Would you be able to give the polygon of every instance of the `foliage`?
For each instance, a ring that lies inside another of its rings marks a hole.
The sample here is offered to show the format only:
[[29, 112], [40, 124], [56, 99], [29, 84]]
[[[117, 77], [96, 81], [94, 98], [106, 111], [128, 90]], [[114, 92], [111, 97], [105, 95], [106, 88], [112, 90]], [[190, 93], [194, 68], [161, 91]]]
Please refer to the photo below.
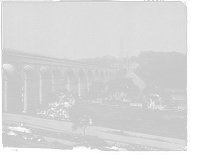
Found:
[[97, 82], [92, 82], [92, 83], [90, 87], [89, 96], [92, 97], [96, 97], [94, 98], [101, 97], [103, 93], [104, 92], [106, 87], [104, 83], [105, 82], [101, 82], [95, 81]]
[[33, 139], [38, 142], [44, 141], [44, 138], [41, 136], [37, 136], [37, 137]]
[[85, 131], [87, 127], [87, 126], [94, 125], [95, 117], [94, 118], [94, 113], [92, 112], [85, 112], [81, 114], [77, 117], [77, 118], [76, 122], [73, 124], [72, 128], [73, 130], [77, 130], [79, 126], [81, 129], [83, 129], [84, 135], [85, 137]]
[[7, 133], [8, 135], [15, 136], [17, 134], [11, 130], [10, 129]]
[[34, 136], [29, 134], [21, 134], [20, 137], [26, 140], [28, 140], [32, 141], [34, 138]]
[[120, 69], [116, 76], [117, 79], [119, 79], [123, 77], [127, 72], [126, 68], [122, 68], [124, 69]]
[[143, 90], [142, 100], [143, 100], [147, 108], [156, 109], [164, 109], [165, 107], [164, 93], [164, 89], [163, 85], [159, 82], [157, 82], [155, 83], [151, 85], [150, 85]]
[[106, 100], [112, 100], [117, 101], [115, 100], [126, 101], [131, 101], [135, 98], [133, 97], [138, 95], [139, 89], [130, 78], [126, 78], [122, 77], [123, 78], [116, 78], [118, 79], [108, 81], [107, 84], [108, 88], [103, 97], [105, 101]]
[[[143, 80], [144, 80], [146, 85], [149, 87], [155, 86], [167, 88], [184, 88], [185, 90], [187, 83], [187, 59], [186, 55], [181, 53], [175, 52], [160, 52], [144, 51], [146, 52], [142, 52], [137, 56], [139, 57], [133, 56], [129, 57], [125, 60], [135, 62], [139, 64], [138, 68], [134, 70], [137, 75]], [[123, 65], [123, 60], [119, 58], [112, 56], [105, 56], [101, 57], [90, 58], [82, 59], [78, 60], [89, 64], [93, 64], [103, 66], [114, 66], [119, 67]], [[126, 70], [121, 70], [118, 75], [118, 77], [122, 77], [125, 73], [126, 75]]]
[[24, 128], [25, 126], [25, 125], [22, 121], [19, 126], [19, 127]]
[[45, 99], [45, 102], [40, 105], [40, 106], [36, 108], [34, 113], [36, 116], [40, 116], [50, 118], [56, 118], [58, 119], [71, 121], [71, 116], [72, 116], [74, 111], [69, 108], [72, 108], [76, 103], [76, 102], [73, 94], [65, 89], [66, 90], [58, 90], [55, 92], [48, 94]]
[[52, 142], [52, 145], [57, 146], [59, 145], [57, 144], [61, 144], [57, 141]]
[[180, 53], [174, 52], [143, 52], [139, 54], [137, 61], [140, 65], [136, 72], [136, 74], [142, 78], [148, 86], [154, 86], [170, 88], [186, 88], [187, 82], [187, 59], [186, 55]]

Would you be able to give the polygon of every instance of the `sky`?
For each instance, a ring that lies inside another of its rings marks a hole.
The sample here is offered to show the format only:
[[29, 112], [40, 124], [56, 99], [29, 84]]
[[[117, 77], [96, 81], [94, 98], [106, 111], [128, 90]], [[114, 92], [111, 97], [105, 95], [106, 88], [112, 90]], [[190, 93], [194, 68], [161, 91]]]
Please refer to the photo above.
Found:
[[2, 9], [2, 48], [34, 53], [52, 57], [74, 59], [102, 56], [108, 55], [120, 57], [127, 56], [137, 55], [142, 51], [160, 51], [164, 52], [173, 51], [180, 52], [186, 54], [187, 48], [186, 38], [187, 24], [186, 14], [187, 10], [185, 5], [181, 2], [95, 2], [50, 2], [46, 3], [42, 2], [4, 2]]

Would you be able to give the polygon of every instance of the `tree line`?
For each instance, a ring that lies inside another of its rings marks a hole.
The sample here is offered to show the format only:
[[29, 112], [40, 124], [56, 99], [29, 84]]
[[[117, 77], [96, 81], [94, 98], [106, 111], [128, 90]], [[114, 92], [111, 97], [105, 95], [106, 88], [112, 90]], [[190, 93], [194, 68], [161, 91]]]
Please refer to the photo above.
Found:
[[[127, 58], [126, 61], [138, 63], [139, 67], [134, 70], [134, 73], [138, 75], [145, 83], [147, 87], [158, 86], [156, 87], [167, 88], [171, 88], [186, 89], [187, 83], [187, 56], [184, 54], [177, 52], [161, 52], [147, 51], [143, 51], [136, 56], [136, 55]], [[113, 56], [102, 56], [104, 57], [87, 58], [83, 59], [79, 59], [79, 61], [85, 62], [91, 64], [95, 64], [103, 66], [122, 66], [124, 61], [117, 57]], [[123, 74], [123, 71], [120, 72]], [[124, 74], [126, 73], [125, 71]]]
[[135, 73], [143, 79], [148, 87], [156, 86], [162, 88], [169, 88], [186, 89], [187, 85], [187, 56], [181, 53], [175, 52], [141, 52], [138, 57], [137, 60], [140, 66], [137, 68]]

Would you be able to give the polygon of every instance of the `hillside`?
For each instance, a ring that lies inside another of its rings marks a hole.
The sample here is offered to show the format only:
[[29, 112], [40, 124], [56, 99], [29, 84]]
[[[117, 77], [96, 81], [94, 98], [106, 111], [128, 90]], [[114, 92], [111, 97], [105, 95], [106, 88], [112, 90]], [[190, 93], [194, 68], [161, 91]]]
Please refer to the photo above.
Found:
[[87, 58], [83, 58], [76, 61], [87, 63], [89, 64], [93, 64], [103, 66], [115, 67], [119, 65], [121, 62], [122, 61], [118, 60], [120, 59], [112, 56], [105, 56], [101, 57]]
[[[178, 52], [160, 52], [146, 51], [142, 51], [137, 57], [133, 56], [128, 59], [129, 61], [134, 62], [139, 64], [139, 67], [136, 68], [134, 72], [144, 81], [146, 85], [147, 85], [155, 81], [160, 80], [166, 88], [174, 88], [185, 89], [187, 84], [187, 69], [186, 64], [187, 60], [186, 55], [183, 54]], [[121, 64], [121, 60], [119, 58], [108, 56], [103, 56], [105, 57], [101, 57], [82, 59], [78, 60], [86, 63], [99, 65], [106, 66], [118, 66]]]
[[175, 52], [141, 52], [138, 56], [137, 61], [140, 65], [136, 71], [136, 74], [139, 76], [150, 86], [155, 85], [153, 86], [172, 88], [184, 88], [185, 90], [187, 83], [187, 56], [181, 53]]

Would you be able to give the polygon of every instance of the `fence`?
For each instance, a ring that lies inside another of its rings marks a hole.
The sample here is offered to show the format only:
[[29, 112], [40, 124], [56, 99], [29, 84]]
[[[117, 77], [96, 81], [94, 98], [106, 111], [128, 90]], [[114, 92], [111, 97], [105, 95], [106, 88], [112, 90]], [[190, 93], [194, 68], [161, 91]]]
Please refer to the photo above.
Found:
[[106, 105], [117, 106], [130, 107], [143, 108], [143, 104], [140, 102], [128, 102], [116, 101], [112, 101], [99, 99], [97, 98], [98, 99], [92, 98], [88, 98], [78, 97], [80, 98], [76, 98], [76, 101], [77, 103], [90, 104]]

